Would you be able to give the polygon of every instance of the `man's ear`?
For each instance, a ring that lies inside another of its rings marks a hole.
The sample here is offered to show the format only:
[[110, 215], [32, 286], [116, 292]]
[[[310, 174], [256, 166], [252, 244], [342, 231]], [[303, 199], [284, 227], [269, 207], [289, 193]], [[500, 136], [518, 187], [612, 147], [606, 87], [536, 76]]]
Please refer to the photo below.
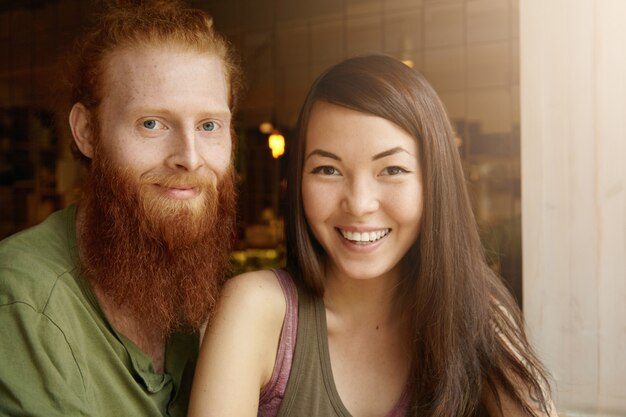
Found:
[[91, 123], [90, 121], [92, 116], [89, 110], [81, 103], [75, 103], [72, 108], [69, 115], [69, 122], [74, 140], [78, 148], [83, 155], [91, 159], [94, 153], [94, 141]]

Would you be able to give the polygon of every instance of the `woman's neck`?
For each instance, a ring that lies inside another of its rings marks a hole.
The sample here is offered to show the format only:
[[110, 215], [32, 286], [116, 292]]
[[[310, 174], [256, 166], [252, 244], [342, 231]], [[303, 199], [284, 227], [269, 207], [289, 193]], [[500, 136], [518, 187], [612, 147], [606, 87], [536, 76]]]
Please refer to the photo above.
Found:
[[387, 326], [391, 323], [396, 323], [400, 320], [395, 310], [397, 289], [399, 282], [398, 273], [393, 273], [373, 279], [361, 280], [348, 277], [335, 272], [329, 271], [325, 283], [324, 302], [328, 315], [354, 329], [363, 326], [369, 327], [374, 326]]

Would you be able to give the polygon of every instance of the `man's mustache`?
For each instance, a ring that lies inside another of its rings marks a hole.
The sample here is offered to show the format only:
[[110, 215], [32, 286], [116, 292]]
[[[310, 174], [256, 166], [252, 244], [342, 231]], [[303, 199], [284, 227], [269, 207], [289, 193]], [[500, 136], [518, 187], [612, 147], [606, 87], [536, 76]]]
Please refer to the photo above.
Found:
[[204, 190], [210, 188], [215, 188], [215, 184], [206, 175], [202, 175], [195, 173], [175, 173], [177, 174], [165, 173], [161, 174], [157, 173], [146, 173], [140, 177], [141, 184], [156, 185], [169, 188], [198, 188]]

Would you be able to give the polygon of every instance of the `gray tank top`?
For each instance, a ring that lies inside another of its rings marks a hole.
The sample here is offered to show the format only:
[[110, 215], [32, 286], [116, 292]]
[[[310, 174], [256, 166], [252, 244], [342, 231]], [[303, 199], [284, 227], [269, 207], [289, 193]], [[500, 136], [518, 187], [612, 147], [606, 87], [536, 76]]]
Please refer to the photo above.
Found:
[[[311, 296], [308, 292], [297, 288], [285, 270], [274, 271], [281, 283], [287, 303], [287, 309], [279, 344], [277, 359], [271, 380], [261, 394], [259, 416], [266, 417], [310, 416], [315, 417], [352, 417], [340, 399], [332, 375], [327, 337], [325, 308], [321, 298]], [[408, 385], [394, 407], [386, 417], [405, 417], [410, 407], [410, 390]], [[292, 322], [294, 313], [296, 315], [297, 335], [295, 339], [288, 336], [287, 328], [294, 330], [288, 323]], [[289, 365], [282, 358], [289, 355], [280, 354], [284, 351], [293, 353], [293, 358], [289, 358]], [[267, 407], [271, 398], [275, 398], [273, 407]], [[295, 342], [295, 346], [283, 346]], [[272, 385], [273, 380], [282, 382]], [[290, 310], [290, 304], [297, 307]], [[286, 371], [288, 378], [283, 378]]]

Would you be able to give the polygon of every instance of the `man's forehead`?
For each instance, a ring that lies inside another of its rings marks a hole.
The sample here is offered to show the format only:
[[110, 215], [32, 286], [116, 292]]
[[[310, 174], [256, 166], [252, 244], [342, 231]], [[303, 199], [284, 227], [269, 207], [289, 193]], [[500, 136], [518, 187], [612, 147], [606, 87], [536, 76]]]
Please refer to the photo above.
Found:
[[123, 70], [132, 69], [141, 66], [144, 70], [165, 60], [175, 59], [183, 57], [187, 58], [191, 57], [202, 58], [215, 61], [220, 64], [220, 70], [225, 73], [224, 62], [217, 54], [209, 51], [201, 51], [188, 47], [178, 46], [174, 44], [166, 44], [162, 45], [150, 43], [144, 44], [140, 44], [118, 47], [104, 56], [103, 68], [105, 73], [117, 68]]
[[169, 45], [138, 45], [118, 49], [108, 54], [104, 63], [101, 76], [102, 96], [104, 101], [109, 96], [116, 96], [120, 99], [127, 100], [132, 99], [136, 100], [165, 94], [170, 95], [173, 91], [186, 90], [196, 90], [208, 92], [212, 97], [227, 98], [229, 88], [224, 63], [217, 55], [209, 52], [200, 52], [187, 48], [179, 48]]

